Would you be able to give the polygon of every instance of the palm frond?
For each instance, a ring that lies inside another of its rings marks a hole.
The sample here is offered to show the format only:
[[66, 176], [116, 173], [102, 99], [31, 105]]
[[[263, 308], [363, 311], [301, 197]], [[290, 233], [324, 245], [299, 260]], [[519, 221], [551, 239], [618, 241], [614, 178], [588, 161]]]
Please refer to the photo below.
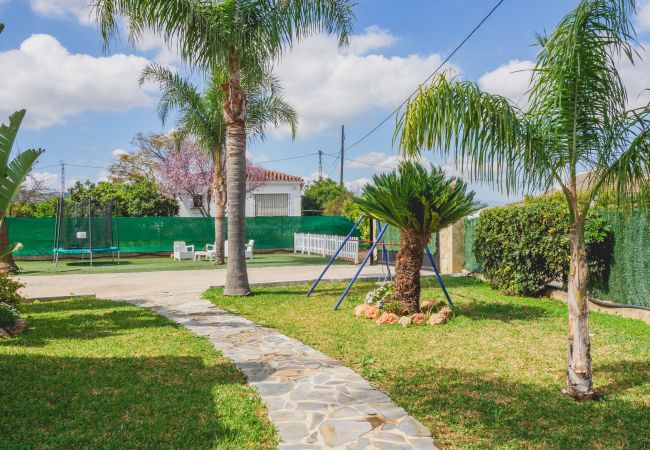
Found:
[[266, 134], [266, 130], [270, 125], [278, 129], [283, 123], [290, 126], [292, 139], [296, 136], [298, 124], [298, 115], [295, 109], [282, 98], [273, 93], [269, 95], [253, 96], [249, 96], [247, 116], [247, 134], [250, 140], [254, 141], [256, 140], [260, 141], [264, 140]]
[[468, 192], [466, 183], [459, 178], [447, 177], [443, 170], [432, 166], [430, 172], [421, 164], [410, 161], [404, 161], [397, 170], [373, 176], [373, 183], [365, 186], [360, 197], [355, 200], [364, 214], [390, 224], [402, 230], [409, 230], [428, 235], [469, 215], [482, 207], [474, 198], [474, 192]]
[[540, 156], [537, 151], [543, 136], [543, 129], [531, 121], [504, 97], [482, 92], [475, 83], [454, 78], [448, 79], [444, 73], [433, 79], [429, 85], [420, 89], [417, 95], [408, 102], [403, 112], [399, 115], [394, 140], [399, 139], [400, 148], [406, 156], [418, 155], [422, 149], [436, 150], [445, 155], [453, 154], [458, 168], [466, 171], [472, 180], [496, 184], [508, 193], [517, 190], [519, 186], [528, 184], [541, 185], [549, 183], [549, 176], [532, 178], [533, 174], [522, 173], [521, 169]]

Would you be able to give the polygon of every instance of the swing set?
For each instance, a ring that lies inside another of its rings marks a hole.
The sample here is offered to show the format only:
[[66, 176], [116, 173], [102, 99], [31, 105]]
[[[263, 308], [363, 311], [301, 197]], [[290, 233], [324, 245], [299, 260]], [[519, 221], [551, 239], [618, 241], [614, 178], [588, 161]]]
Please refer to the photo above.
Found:
[[[336, 303], [333, 309], [337, 310], [358, 278], [373, 253], [378, 246], [382, 246], [382, 254], [387, 269], [388, 279], [392, 278], [389, 262], [387, 247], [399, 245], [400, 244], [390, 244], [384, 242], [383, 237], [388, 228], [388, 224], [382, 224], [378, 221], [376, 221], [379, 232], [375, 241], [365, 241], [372, 244], [367, 254], [361, 263], [355, 274], [345, 289]], [[361, 215], [321, 273], [312, 285], [306, 295], [308, 297], [312, 294], [347, 242], [352, 236], [365, 216]], [[436, 275], [438, 281], [449, 305], [453, 308], [454, 306], [442, 279], [436, 264], [427, 245], [425, 248], [425, 252], [432, 267]]]

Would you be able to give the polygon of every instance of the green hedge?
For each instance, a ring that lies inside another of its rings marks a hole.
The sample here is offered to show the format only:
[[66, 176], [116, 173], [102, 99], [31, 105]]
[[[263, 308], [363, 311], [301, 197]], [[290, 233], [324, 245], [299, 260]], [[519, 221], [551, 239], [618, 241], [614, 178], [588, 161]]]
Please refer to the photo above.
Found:
[[[522, 204], [484, 210], [477, 221], [475, 233], [474, 252], [484, 274], [496, 288], [508, 294], [539, 295], [547, 284], [558, 279], [566, 279], [569, 257], [569, 232], [568, 210], [563, 199], [558, 196], [539, 198], [529, 198]], [[610, 264], [612, 241], [612, 231], [605, 219], [597, 213], [593, 213], [588, 220], [585, 237], [590, 265], [590, 281], [599, 286], [606, 286]]]

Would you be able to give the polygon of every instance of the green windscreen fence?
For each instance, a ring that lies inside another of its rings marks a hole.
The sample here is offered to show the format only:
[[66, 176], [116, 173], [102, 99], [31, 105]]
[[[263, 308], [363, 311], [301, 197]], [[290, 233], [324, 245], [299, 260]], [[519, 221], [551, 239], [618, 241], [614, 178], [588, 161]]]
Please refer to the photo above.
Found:
[[[127, 217], [113, 223], [114, 227], [119, 227], [120, 251], [126, 253], [171, 252], [175, 241], [185, 241], [188, 245], [195, 244], [197, 249], [214, 242], [214, 218], [150, 217]], [[354, 223], [345, 217], [333, 216], [304, 216], [300, 217], [254, 217], [246, 218], [246, 240], [255, 240], [255, 248], [262, 249], [293, 248], [294, 233], [309, 233], [318, 234], [347, 235]], [[24, 247], [16, 256], [36, 256], [51, 255], [54, 243], [55, 218], [7, 218], [11, 242], [22, 242]]]
[[476, 257], [474, 251], [474, 245], [476, 229], [478, 218], [473, 218], [464, 220], [464, 268], [470, 272], [481, 272], [481, 266]]
[[609, 278], [606, 291], [598, 291], [593, 293], [595, 297], [625, 304], [645, 306], [650, 307], [650, 211], [633, 211], [626, 215], [614, 212], [607, 213], [607, 220], [613, 230], [614, 236], [614, 247]]

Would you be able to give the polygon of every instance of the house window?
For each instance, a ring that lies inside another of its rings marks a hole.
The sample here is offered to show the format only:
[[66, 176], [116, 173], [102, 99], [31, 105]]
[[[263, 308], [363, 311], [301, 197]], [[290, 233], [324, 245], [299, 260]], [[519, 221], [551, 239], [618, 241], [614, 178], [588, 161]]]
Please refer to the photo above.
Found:
[[203, 206], [203, 195], [199, 195], [193, 195], [192, 198], [192, 208], [202, 208]]
[[262, 216], [289, 216], [289, 194], [255, 194], [255, 216], [259, 217]]

